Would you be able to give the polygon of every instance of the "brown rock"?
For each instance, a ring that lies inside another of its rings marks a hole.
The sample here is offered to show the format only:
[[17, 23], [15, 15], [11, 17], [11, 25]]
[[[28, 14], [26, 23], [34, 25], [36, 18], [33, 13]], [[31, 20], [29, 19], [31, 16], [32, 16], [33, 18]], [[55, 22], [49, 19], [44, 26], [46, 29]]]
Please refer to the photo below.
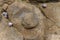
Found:
[[[45, 9], [43, 8], [42, 7], [40, 3], [40, 8], [43, 9], [44, 12], [46, 16], [45, 17], [47, 16], [48, 17], [46, 22], [46, 26], [48, 26], [46, 27], [46, 32], [45, 32], [47, 36], [47, 39], [46, 40], [60, 40], [59, 38], [60, 38], [59, 36], [60, 36], [60, 32], [59, 32], [60, 31], [60, 2], [57, 2], [57, 3], [46, 3], [47, 4], [47, 8]], [[59, 36], [58, 35], [59, 35]], [[57, 37], [58, 36], [58, 37]], [[56, 39], [55, 39], [56, 38]]]
[[5, 30], [0, 33], [0, 40], [23, 40], [23, 38], [22, 34], [21, 34], [12, 27], [11, 28], [7, 27]]
[[[11, 20], [11, 22], [13, 22], [14, 26], [18, 31], [22, 33], [25, 39], [25, 40], [40, 40], [40, 39], [43, 40], [43, 35], [44, 35], [44, 28], [45, 26], [44, 26], [44, 22], [43, 22], [44, 20], [43, 19], [45, 19], [44, 16], [41, 14], [41, 11], [39, 11], [39, 9], [34, 6], [30, 4], [24, 3], [21, 2], [19, 3], [19, 2], [16, 2], [9, 6], [7, 11], [9, 15], [9, 20]], [[22, 24], [22, 22], [25, 22]], [[29, 26], [31, 26], [29, 27]], [[24, 24], [24, 25], [23, 24]], [[33, 27], [33, 28], [32, 28]], [[27, 28], [27, 29], [26, 29]]]
[[8, 20], [2, 16], [2, 20], [0, 22], [0, 40], [23, 40], [23, 35], [17, 31], [14, 27], [9, 27], [8, 24]]

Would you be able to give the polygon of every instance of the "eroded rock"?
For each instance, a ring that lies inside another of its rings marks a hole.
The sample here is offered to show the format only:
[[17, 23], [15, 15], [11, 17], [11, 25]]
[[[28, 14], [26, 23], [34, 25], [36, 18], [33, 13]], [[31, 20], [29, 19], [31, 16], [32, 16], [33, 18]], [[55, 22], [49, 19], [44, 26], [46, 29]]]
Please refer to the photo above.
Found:
[[[42, 8], [42, 6], [40, 4], [40, 8], [43, 9], [44, 12], [46, 16], [45, 17], [47, 16], [48, 17], [46, 23], [47, 21], [46, 26], [47, 24], [46, 31], [47, 32], [45, 32], [47, 36], [46, 40], [56, 40], [60, 40], [59, 38], [60, 38], [58, 35], [58, 38], [57, 37], [58, 34], [59, 36], [60, 34], [59, 30], [60, 32], [60, 24], [59, 26], [60, 22], [60, 17], [59, 19], [60, 15], [59, 16], [60, 12], [60, 5], [59, 7], [60, 3], [60, 2], [56, 2], [58, 3], [45, 3], [47, 4], [47, 8], [46, 9]], [[47, 10], [48, 10], [48, 11], [47, 12]], [[57, 39], [55, 39], [55, 38], [56, 38]]]
[[[45, 28], [44, 23], [43, 21], [45, 20], [42, 20], [46, 18], [41, 14], [41, 11], [38, 11], [40, 10], [36, 7], [30, 4], [24, 3], [22, 2], [18, 3], [20, 2], [16, 2], [14, 3], [8, 7], [7, 11], [9, 15], [9, 19], [10, 19], [12, 23], [13, 21], [14, 26], [18, 31], [22, 33], [25, 39], [26, 40], [41, 40], [39, 39], [43, 40], [44, 30], [44, 26]], [[23, 24], [22, 25], [22, 23], [23, 23]], [[26, 28], [27, 28], [27, 29], [26, 30]], [[41, 35], [40, 36], [40, 34], [41, 34]]]
[[12, 27], [11, 28], [7, 27], [5, 30], [0, 33], [0, 40], [23, 40], [23, 38], [22, 34], [21, 34]]

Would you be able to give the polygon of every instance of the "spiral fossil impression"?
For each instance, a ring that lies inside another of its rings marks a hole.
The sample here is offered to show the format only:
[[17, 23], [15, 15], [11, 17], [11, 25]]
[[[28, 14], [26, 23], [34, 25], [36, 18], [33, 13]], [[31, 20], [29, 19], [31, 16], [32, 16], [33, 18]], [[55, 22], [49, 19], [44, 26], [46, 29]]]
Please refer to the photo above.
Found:
[[22, 22], [23, 26], [26, 28], [33, 28], [37, 26], [38, 25], [38, 21], [37, 16], [32, 13], [26, 13], [22, 19], [23, 19]]
[[[16, 2], [14, 3], [8, 7], [7, 12], [8, 12], [9, 18], [13, 24], [15, 28], [20, 32], [22, 33], [25, 39], [29, 39], [30, 40], [31, 39], [31, 40], [34, 40], [36, 38], [36, 40], [38, 40], [39, 35], [41, 36], [40, 34], [42, 34], [43, 30], [42, 29], [43, 29], [44, 26], [40, 26], [41, 23], [40, 23], [40, 20], [43, 18], [41, 13], [38, 8], [35, 7], [35, 6], [26, 3], [17, 3]], [[40, 18], [41, 16], [42, 18]], [[38, 10], [38, 13], [37, 10]], [[41, 29], [42, 28], [42, 29]], [[41, 29], [41, 30], [40, 30]], [[41, 30], [42, 30], [42, 31]], [[39, 40], [40, 40], [40, 39]]]
[[[29, 29], [33, 28], [37, 26], [39, 22], [38, 21], [38, 17], [34, 12], [34, 11], [26, 7], [19, 8], [19, 7], [15, 5], [10, 7], [13, 7], [11, 9], [13, 10], [9, 13], [14, 13], [11, 15], [11, 18], [14, 18], [12, 19], [17, 18], [14, 20], [20, 20], [18, 21], [22, 20], [21, 23], [24, 28], [28, 28]], [[10, 8], [9, 9], [10, 11]], [[9, 14], [9, 15], [10, 15], [11, 14]]]

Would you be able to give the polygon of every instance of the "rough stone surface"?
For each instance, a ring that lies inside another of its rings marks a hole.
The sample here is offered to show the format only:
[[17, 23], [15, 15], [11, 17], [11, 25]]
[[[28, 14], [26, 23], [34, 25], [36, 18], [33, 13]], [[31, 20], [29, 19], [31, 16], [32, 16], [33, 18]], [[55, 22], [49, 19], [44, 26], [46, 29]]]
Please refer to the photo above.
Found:
[[[0, 0], [0, 40], [60, 40], [60, 2], [49, 2], [45, 3], [47, 6], [48, 7], [44, 8], [42, 6], [43, 3], [40, 3], [38, 1], [41, 1], [39, 0], [34, 0], [33, 1], [37, 1], [38, 2], [38, 3], [33, 3], [35, 4], [30, 3], [32, 4], [24, 2], [26, 1], [26, 0], [24, 1], [23, 2], [18, 0], [14, 1], [16, 0], [7, 0], [3, 1], [5, 0]], [[8, 19], [5, 18], [2, 14], [3, 10], [2, 12], [3, 8], [5, 12], [6, 11], [8, 14]], [[13, 26], [9, 27], [8, 23], [11, 22], [13, 23]], [[32, 1], [32, 0], [27, 0], [28, 1]], [[42, 0], [43, 1], [45, 0]]]
[[0, 22], [0, 40], [23, 40], [23, 35], [17, 31], [14, 27], [9, 27], [8, 24], [9, 21], [3, 17], [2, 16], [2, 20]]
[[[57, 3], [45, 3], [47, 4], [47, 8], [45, 9], [41, 7], [41, 3], [40, 6], [40, 8], [44, 11], [45, 15], [46, 19], [47, 18], [46, 24], [47, 28], [46, 26], [46, 32], [45, 32], [48, 38], [48, 39], [45, 40], [49, 40], [59, 40], [60, 37], [57, 37], [57, 35], [60, 35], [60, 31], [59, 33], [60, 29], [60, 24], [59, 26], [60, 22], [60, 14], [59, 16], [60, 12], [60, 2], [55, 2]], [[56, 38], [57, 39], [55, 39], [55, 38]]]
[[[25, 40], [40, 40], [40, 39], [43, 40], [43, 35], [44, 35], [44, 27], [46, 27], [44, 26], [44, 22], [43, 22], [44, 21], [43, 19], [45, 19], [45, 17], [42, 15], [41, 11], [39, 11], [39, 9], [36, 7], [30, 4], [24, 3], [23, 2], [20, 2], [20, 3], [19, 2], [16, 2], [14, 3], [8, 7], [7, 11], [8, 11], [9, 17], [12, 23], [13, 22], [14, 26], [19, 32], [21, 32], [23, 35], [24, 36]], [[42, 20], [43, 20], [43, 21]], [[40, 34], [41, 34], [41, 35]], [[42, 37], [42, 38], [41, 37]]]
[[0, 40], [23, 40], [23, 36], [19, 33], [12, 27], [11, 28], [7, 27], [5, 30], [0, 33]]

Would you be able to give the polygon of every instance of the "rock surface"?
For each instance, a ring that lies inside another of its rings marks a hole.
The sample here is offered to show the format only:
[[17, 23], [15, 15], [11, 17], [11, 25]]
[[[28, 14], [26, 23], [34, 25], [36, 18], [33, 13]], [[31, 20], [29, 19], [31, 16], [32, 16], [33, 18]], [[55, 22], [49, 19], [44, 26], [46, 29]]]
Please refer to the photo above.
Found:
[[[12, 22], [13, 22], [15, 28], [20, 32], [21, 32], [25, 39], [26, 40], [41, 40], [39, 39], [43, 40], [44, 30], [44, 26], [45, 28], [44, 23], [42, 20], [46, 18], [42, 15], [41, 11], [39, 11], [39, 9], [36, 7], [30, 4], [25, 3], [21, 2], [16, 2], [14, 3], [8, 7], [7, 12], [8, 10], [9, 17], [11, 21]], [[42, 39], [41, 37], [42, 35]], [[43, 23], [43, 24], [42, 25], [42, 23]], [[41, 34], [41, 35], [40, 36], [40, 34]], [[37, 10], [38, 10], [38, 11], [37, 11]]]
[[[32, 4], [24, 2], [27, 0], [25, 0], [25, 1], [11, 0], [7, 0], [3, 1], [5, 0], [0, 0], [0, 40], [60, 40], [60, 14], [59, 16], [60, 12], [60, 2], [51, 2], [45, 3], [47, 6], [48, 7], [44, 8], [42, 6], [43, 3], [40, 3], [38, 1], [40, 1], [41, 0], [33, 0], [33, 1], [37, 1], [37, 6], [35, 2], [34, 4], [30, 3]], [[2, 12], [3, 8], [8, 14], [8, 19], [5, 18], [2, 14], [3, 10]], [[14, 25], [10, 27], [8, 24], [10, 22], [14, 23], [12, 24]], [[27, 1], [31, 1], [31, 0], [29, 0]]]

